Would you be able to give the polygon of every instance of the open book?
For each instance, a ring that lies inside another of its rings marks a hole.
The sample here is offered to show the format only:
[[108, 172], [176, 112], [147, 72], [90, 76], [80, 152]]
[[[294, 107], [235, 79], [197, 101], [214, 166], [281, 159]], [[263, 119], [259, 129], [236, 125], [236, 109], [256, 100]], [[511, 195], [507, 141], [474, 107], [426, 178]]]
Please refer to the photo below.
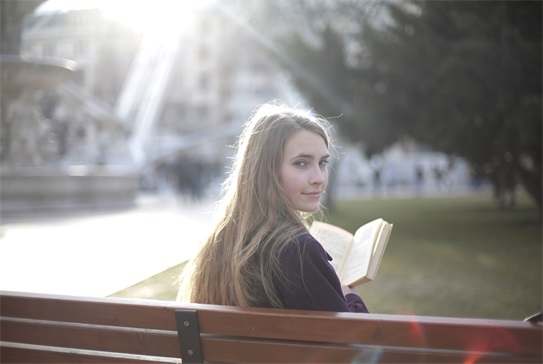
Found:
[[310, 232], [323, 246], [333, 259], [331, 263], [338, 275], [342, 283], [351, 287], [357, 286], [375, 279], [384, 251], [388, 242], [393, 225], [380, 218], [368, 223], [360, 227], [354, 235], [347, 231], [334, 225], [316, 221], [313, 222], [310, 228]]

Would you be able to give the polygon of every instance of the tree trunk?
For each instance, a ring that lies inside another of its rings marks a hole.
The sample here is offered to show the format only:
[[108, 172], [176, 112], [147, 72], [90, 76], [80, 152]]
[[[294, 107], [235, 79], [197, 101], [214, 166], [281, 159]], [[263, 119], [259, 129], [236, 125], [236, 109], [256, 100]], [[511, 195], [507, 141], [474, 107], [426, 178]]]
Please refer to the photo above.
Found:
[[541, 214], [542, 211], [542, 173], [541, 169], [536, 166], [532, 169], [527, 168], [520, 163], [518, 156], [514, 155], [513, 164], [515, 171], [519, 178], [521, 183], [524, 187], [527, 192], [532, 198], [536, 204]]
[[329, 178], [328, 183], [322, 204], [326, 208], [327, 212], [333, 212], [335, 208], [335, 203], [336, 197], [335, 199], [336, 188], [335, 188], [337, 176], [337, 170], [339, 169], [340, 161], [341, 160], [337, 159], [329, 167]]

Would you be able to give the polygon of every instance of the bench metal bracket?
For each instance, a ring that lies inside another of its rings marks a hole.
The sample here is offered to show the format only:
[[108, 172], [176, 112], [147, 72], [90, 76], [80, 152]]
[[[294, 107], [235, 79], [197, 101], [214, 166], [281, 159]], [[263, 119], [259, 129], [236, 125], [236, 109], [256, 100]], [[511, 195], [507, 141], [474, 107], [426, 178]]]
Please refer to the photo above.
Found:
[[176, 310], [175, 315], [178, 334], [178, 339], [180, 347], [182, 363], [203, 363], [203, 359], [200, 341], [200, 333], [198, 325], [197, 314], [197, 310]]

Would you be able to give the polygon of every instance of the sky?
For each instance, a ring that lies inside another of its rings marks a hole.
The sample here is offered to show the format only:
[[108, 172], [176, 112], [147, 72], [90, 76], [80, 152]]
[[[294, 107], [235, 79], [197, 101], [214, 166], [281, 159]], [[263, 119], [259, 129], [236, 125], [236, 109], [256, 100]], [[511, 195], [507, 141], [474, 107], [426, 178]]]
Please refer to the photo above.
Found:
[[[48, 0], [42, 4], [37, 8], [36, 12], [52, 12], [74, 10], [87, 9], [106, 6], [107, 1], [103, 0]], [[118, 3], [123, 1], [116, 1], [114, 0], [109, 2], [114, 2]], [[126, 0], [124, 3], [126, 4]]]
[[139, 30], [158, 29], [172, 25], [181, 23], [193, 14], [196, 6], [201, 6], [210, 1], [190, 1], [152, 0], [54, 0], [48, 0], [36, 9], [36, 13], [59, 12], [97, 8], [102, 10], [108, 16], [116, 18], [122, 22]]

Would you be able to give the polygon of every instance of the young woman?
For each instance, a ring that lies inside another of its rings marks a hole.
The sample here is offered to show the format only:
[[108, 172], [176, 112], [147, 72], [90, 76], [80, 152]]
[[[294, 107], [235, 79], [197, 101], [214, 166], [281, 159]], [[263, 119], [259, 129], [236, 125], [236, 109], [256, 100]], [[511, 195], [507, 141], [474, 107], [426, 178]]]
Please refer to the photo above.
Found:
[[186, 271], [179, 298], [193, 302], [226, 305], [336, 311], [341, 312], [368, 312], [361, 298], [353, 290], [342, 286], [330, 262], [331, 258], [319, 243], [308, 232], [305, 220], [310, 214], [319, 211], [321, 198], [327, 185], [330, 141], [327, 122], [323, 119], [276, 103], [269, 103], [258, 108], [246, 125], [238, 143], [232, 170], [223, 188], [221, 215], [216, 227]]

